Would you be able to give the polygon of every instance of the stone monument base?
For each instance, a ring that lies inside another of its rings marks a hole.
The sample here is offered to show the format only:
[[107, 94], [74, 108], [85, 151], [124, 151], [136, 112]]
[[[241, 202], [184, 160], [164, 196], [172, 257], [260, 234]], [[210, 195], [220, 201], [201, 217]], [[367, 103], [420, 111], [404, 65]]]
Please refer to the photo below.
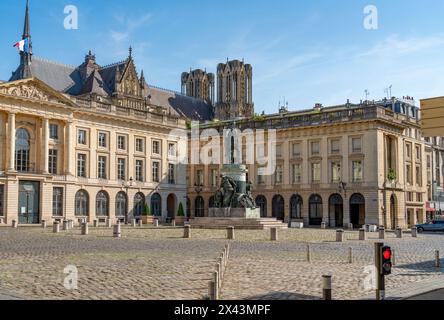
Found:
[[261, 218], [260, 213], [260, 208], [251, 209], [249, 208], [210, 208], [209, 211], [209, 217], [212, 218], [232, 218], [255, 219], [259, 219]]

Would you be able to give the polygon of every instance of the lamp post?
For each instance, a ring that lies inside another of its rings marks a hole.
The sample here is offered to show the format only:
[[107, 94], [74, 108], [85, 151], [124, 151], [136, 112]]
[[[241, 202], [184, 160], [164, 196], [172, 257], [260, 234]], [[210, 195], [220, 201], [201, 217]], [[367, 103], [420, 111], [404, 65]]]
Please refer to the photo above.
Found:
[[339, 193], [343, 194], [342, 193], [342, 191], [344, 191], [344, 195], [346, 199], [347, 197], [347, 191], [346, 186], [347, 188], [347, 183], [346, 183], [341, 180], [339, 183], [338, 189]]
[[129, 187], [130, 189], [133, 185], [133, 181], [134, 182], [133, 178], [131, 177], [129, 181], [123, 181], [122, 183], [122, 187], [124, 187], [126, 191], [127, 202], [126, 205], [127, 209], [126, 211], [125, 224], [128, 224], [129, 216], [129, 209], [128, 205], [129, 201]]
[[[195, 183], [195, 190], [198, 196], [200, 196], [201, 192], [203, 191], [203, 187], [204, 187], [202, 183], [201, 182], [199, 183]], [[195, 209], [196, 211], [196, 208]]]

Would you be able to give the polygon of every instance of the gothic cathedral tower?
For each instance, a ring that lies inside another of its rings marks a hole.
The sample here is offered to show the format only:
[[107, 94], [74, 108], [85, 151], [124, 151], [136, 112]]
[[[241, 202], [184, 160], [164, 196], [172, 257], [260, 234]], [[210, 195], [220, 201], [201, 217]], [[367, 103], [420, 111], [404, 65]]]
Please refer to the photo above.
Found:
[[217, 103], [215, 107], [215, 116], [218, 120], [223, 121], [238, 118], [247, 118], [254, 115], [254, 105], [252, 99], [252, 66], [236, 59], [232, 61], [229, 61], [225, 64], [219, 64], [217, 70], [218, 89], [217, 92]]
[[201, 99], [207, 101], [209, 104], [214, 105], [215, 76], [211, 73], [207, 73], [207, 72], [200, 69], [190, 70], [190, 73], [184, 72], [182, 75], [182, 94], [192, 97]]

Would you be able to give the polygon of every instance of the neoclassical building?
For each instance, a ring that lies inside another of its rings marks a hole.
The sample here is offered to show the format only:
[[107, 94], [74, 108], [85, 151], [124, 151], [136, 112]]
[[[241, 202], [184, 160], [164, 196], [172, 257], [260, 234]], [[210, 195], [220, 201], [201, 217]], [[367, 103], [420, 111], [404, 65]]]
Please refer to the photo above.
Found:
[[[283, 106], [278, 114], [237, 119], [238, 129], [277, 129], [276, 154], [276, 169], [273, 175], [264, 176], [258, 175], [258, 165], [249, 165], [249, 178], [253, 187], [253, 194], [263, 217], [273, 217], [286, 221], [302, 221], [307, 225], [320, 225], [322, 221], [333, 227], [341, 227], [351, 223], [355, 226], [370, 224], [384, 225], [388, 228], [411, 226], [426, 219], [427, 169], [426, 162], [427, 156], [424, 141], [420, 134], [419, 111], [409, 99], [395, 99], [376, 102], [372, 101], [328, 107], [318, 104], [312, 109], [290, 113]], [[214, 201], [213, 196], [218, 187], [218, 179], [222, 165], [192, 165], [188, 172], [189, 182], [188, 187], [190, 211], [193, 216], [205, 216]], [[201, 130], [212, 128], [220, 132], [230, 127], [231, 121], [202, 124]], [[243, 139], [243, 164], [246, 159], [246, 144], [248, 140]], [[201, 142], [202, 147], [209, 142]]]
[[[80, 66], [69, 66], [33, 56], [32, 50], [20, 52], [20, 64], [9, 81], [0, 83], [0, 218], [7, 223], [16, 220], [23, 224], [38, 223], [42, 220], [86, 218], [90, 221], [97, 218], [116, 220], [127, 220], [133, 217], [139, 217], [147, 210], [164, 220], [172, 218], [177, 214], [180, 203], [186, 207], [186, 182], [185, 171], [177, 161], [177, 138], [170, 135], [172, 130], [186, 128], [185, 118], [191, 114], [203, 122], [211, 116], [211, 109], [206, 101], [148, 85], [142, 72], [138, 75], [130, 47], [129, 56], [123, 61], [105, 66], [98, 65], [94, 54], [89, 52]], [[28, 7], [26, 13], [23, 37], [31, 42]]]

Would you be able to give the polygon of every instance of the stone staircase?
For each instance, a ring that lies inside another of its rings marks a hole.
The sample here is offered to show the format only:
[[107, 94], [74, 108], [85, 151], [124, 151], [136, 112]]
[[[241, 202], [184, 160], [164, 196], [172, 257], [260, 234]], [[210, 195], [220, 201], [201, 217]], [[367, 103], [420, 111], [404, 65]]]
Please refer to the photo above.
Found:
[[271, 228], [288, 229], [288, 224], [274, 218], [249, 219], [241, 218], [216, 218], [202, 217], [190, 220], [190, 225], [192, 228], [211, 229], [225, 229], [232, 226], [236, 229], [245, 230], [266, 230]]

